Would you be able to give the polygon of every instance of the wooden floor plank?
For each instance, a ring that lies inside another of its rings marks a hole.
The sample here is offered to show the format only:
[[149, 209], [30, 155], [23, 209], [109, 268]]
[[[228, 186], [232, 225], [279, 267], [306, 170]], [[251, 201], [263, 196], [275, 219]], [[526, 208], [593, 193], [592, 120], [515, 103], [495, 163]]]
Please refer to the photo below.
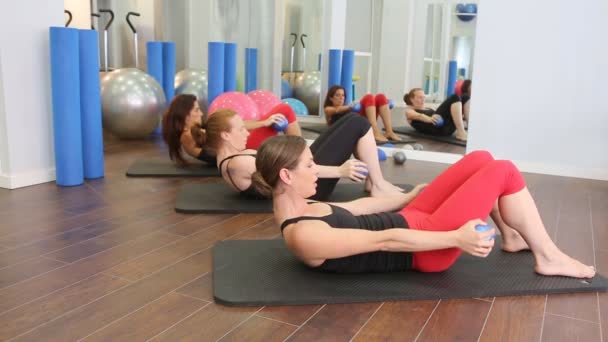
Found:
[[149, 304], [137, 311], [123, 318], [87, 337], [82, 341], [144, 341], [155, 336], [190, 315], [204, 306], [209, 304], [209, 302], [200, 301], [174, 293], [170, 293], [165, 296]]
[[414, 341], [431, 315], [434, 309], [437, 307], [438, 301], [405, 301], [401, 302], [385, 302], [381, 307], [357, 335], [354, 341]]
[[0, 289], [7, 287], [25, 280], [61, 267], [62, 266], [66, 265], [66, 263], [44, 257], [38, 257], [19, 264], [7, 267], [0, 270]]
[[546, 296], [540, 296], [504, 297], [496, 297], [479, 341], [484, 342], [502, 341], [509, 342], [539, 341], [541, 335], [542, 321], [544, 315]]
[[200, 231], [208, 228], [209, 226], [219, 222], [227, 220], [236, 215], [232, 214], [216, 214], [214, 215], [199, 215], [190, 220], [186, 221], [181, 224], [177, 224], [167, 228], [167, 232], [178, 235], [183, 236], [188, 236], [196, 233]]
[[326, 305], [290, 337], [287, 341], [346, 341], [352, 338], [368, 320], [376, 310], [380, 307], [381, 303], [362, 303], [360, 304], [334, 304]]
[[476, 341], [481, 334], [483, 325], [486, 320], [491, 304], [485, 301], [470, 299], [454, 299], [450, 300], [442, 300], [423, 329], [417, 341], [446, 341], [450, 340], [467, 341]]
[[170, 243], [176, 239], [175, 235], [164, 232], [157, 232], [128, 243], [123, 244], [115, 248], [47, 273], [36, 278], [25, 281], [16, 286], [11, 287], [0, 290], [0, 313], [1, 313], [61, 289], [112, 267], [116, 265], [138, 257], [144, 254]]
[[574, 341], [597, 342], [601, 342], [599, 324], [548, 314], [545, 317], [543, 332], [541, 341], [551, 342], [558, 341]]
[[137, 280], [181, 258], [201, 250], [212, 246], [215, 242], [229, 237], [252, 226], [268, 219], [269, 214], [250, 214], [236, 216], [191, 236], [187, 239], [183, 239], [156, 251], [139, 258], [117, 266], [105, 272], [109, 274], [131, 280]]
[[601, 327], [601, 331], [603, 339], [604, 340], [608, 339], [608, 292], [598, 293], [598, 303], [600, 315], [599, 319]]
[[557, 294], [548, 296], [546, 311], [547, 313], [559, 315], [588, 321], [598, 323], [598, 318], [597, 293], [579, 293], [575, 294]]
[[70, 312], [20, 337], [15, 341], [70, 341], [82, 338], [126, 315], [138, 309], [168, 293], [185, 283], [210, 270], [211, 264], [211, 257], [210, 248], [197, 254], [180, 261], [150, 276], [116, 291], [85, 306]]
[[150, 340], [153, 341], [165, 341], [169, 342], [178, 341], [214, 341], [224, 336], [228, 333], [235, 327], [249, 318], [260, 309], [257, 307], [227, 307], [211, 303], [191, 316], [159, 335]]
[[256, 315], [299, 326], [303, 324], [315, 314], [323, 305], [300, 305], [296, 306], [266, 306]]
[[254, 315], [254, 316], [249, 319], [221, 339], [219, 341], [226, 342], [257, 341], [261, 342], [272, 341], [282, 341], [294, 331], [298, 327]]
[[125, 280], [100, 274], [98, 274], [48, 296], [39, 299], [15, 309], [0, 315], [0, 340], [7, 340], [22, 334], [67, 312], [89, 303], [130, 283]]

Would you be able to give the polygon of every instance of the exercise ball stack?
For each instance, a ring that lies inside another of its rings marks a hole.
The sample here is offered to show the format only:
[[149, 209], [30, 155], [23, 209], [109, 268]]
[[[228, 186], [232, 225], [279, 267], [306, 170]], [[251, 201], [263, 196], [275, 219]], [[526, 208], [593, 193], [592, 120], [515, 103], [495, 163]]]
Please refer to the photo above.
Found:
[[[203, 113], [207, 113], [208, 105], [207, 96], [208, 86], [207, 71], [203, 69], [186, 69], [177, 73], [174, 80], [175, 88], [175, 95], [186, 94], [190, 94], [196, 96], [200, 108]], [[238, 87], [238, 81], [237, 83], [237, 89]]]
[[313, 71], [304, 73], [297, 78], [295, 83], [294, 90], [295, 97], [304, 103], [308, 109], [308, 112], [313, 115], [318, 115], [319, 111], [319, 104], [321, 88], [321, 75], [319, 71]]
[[155, 79], [141, 70], [134, 68], [124, 68], [105, 74], [101, 81], [102, 113], [104, 129], [122, 139], [134, 139], [141, 138], [153, 133], [158, 124], [166, 105], [166, 101], [163, 89]]

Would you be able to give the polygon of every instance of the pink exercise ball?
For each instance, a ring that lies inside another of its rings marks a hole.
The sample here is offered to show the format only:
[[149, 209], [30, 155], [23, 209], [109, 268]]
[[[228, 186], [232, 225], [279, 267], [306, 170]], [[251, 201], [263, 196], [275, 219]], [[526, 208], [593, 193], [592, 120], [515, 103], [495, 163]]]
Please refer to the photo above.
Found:
[[234, 91], [232, 92], [227, 92], [220, 95], [214, 99], [209, 108], [209, 115], [212, 115], [216, 111], [220, 109], [230, 109], [236, 112], [244, 120], [258, 120], [260, 113], [258, 107], [255, 102], [244, 93]]
[[277, 105], [281, 103], [281, 101], [275, 94], [270, 91], [264, 90], [255, 90], [248, 93], [247, 96], [253, 100], [257, 106], [259, 110], [260, 115], [263, 115], [267, 113], [273, 108]]

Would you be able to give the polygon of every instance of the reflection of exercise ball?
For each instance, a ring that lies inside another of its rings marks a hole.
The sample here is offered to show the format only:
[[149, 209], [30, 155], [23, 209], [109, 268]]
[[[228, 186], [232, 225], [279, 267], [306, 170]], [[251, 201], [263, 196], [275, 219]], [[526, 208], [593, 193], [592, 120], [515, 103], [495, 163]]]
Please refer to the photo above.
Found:
[[288, 98], [292, 98], [293, 96], [293, 90], [290, 85], [288, 80], [282, 79], [281, 80], [281, 99]]
[[297, 99], [293, 98], [286, 98], [281, 100], [283, 101], [281, 102], [288, 104], [294, 111], [296, 115], [308, 115], [309, 113], [304, 103]]
[[184, 69], [176, 74], [174, 79], [175, 95], [186, 94], [196, 95], [200, 108], [203, 113], [207, 113], [208, 104], [207, 103], [208, 95], [207, 97], [208, 87], [207, 71], [203, 69]]
[[101, 89], [103, 120], [103, 127], [109, 132], [121, 138], [130, 139], [143, 137], [152, 133], [158, 125], [166, 104], [166, 100], [163, 89], [153, 77], [136, 68], [125, 68], [106, 73], [101, 82]]
[[305, 73], [297, 77], [294, 88], [295, 97], [303, 102], [307, 107], [310, 114], [314, 115], [318, 115], [319, 111], [319, 105], [321, 86], [321, 76], [319, 71], [313, 71]]
[[473, 15], [465, 15], [468, 14], [476, 14], [477, 12], [477, 4], [473, 3], [469, 3], [467, 4], [457, 4], [456, 7], [456, 12], [466, 14], [464, 15], [457, 15], [458, 18], [462, 21], [463, 21], [467, 22], [472, 20], [476, 17]]

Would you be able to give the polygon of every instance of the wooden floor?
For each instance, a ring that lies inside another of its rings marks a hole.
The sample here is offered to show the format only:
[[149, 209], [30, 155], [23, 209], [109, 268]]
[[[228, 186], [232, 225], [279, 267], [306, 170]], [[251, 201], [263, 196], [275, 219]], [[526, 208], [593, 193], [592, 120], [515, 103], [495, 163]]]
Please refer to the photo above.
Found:
[[[279, 237], [279, 231], [269, 215], [187, 215], [174, 213], [173, 207], [177, 190], [183, 184], [211, 180], [146, 178], [126, 178], [123, 173], [136, 158], [162, 155], [160, 143], [153, 141], [123, 143], [111, 142], [106, 143], [106, 177], [77, 187], [61, 188], [51, 183], [11, 191], [0, 188], [0, 340], [31, 341], [144, 341], [242, 341], [345, 341], [349, 340], [368, 341], [385, 340], [408, 341], [599, 341], [608, 338], [608, 293], [519, 297], [282, 307], [229, 308], [213, 303], [211, 284], [211, 248], [215, 242], [225, 239], [263, 239]], [[608, 182], [526, 174], [526, 178], [551, 235], [565, 251], [608, 274]], [[390, 180], [414, 183], [429, 181], [447, 165], [410, 161], [400, 168], [386, 161], [383, 167]]]

